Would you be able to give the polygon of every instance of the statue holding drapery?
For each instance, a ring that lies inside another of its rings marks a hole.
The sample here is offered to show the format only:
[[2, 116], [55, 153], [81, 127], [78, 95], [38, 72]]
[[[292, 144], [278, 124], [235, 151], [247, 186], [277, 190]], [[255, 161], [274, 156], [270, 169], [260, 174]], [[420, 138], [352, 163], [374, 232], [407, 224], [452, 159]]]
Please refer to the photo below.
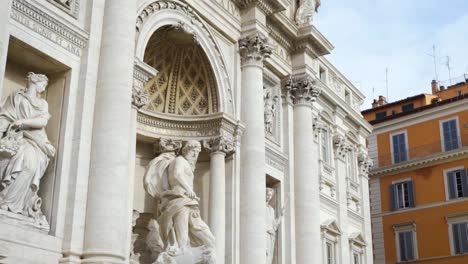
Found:
[[55, 154], [55, 148], [48, 139], [45, 128], [50, 117], [47, 101], [38, 96], [45, 91], [49, 80], [45, 75], [29, 72], [26, 78], [27, 84], [24, 90], [16, 91], [9, 95], [0, 109], [0, 209], [30, 217], [39, 225], [48, 226], [47, 222], [41, 210], [42, 201], [38, 194], [40, 182], [45, 173], [50, 160]]

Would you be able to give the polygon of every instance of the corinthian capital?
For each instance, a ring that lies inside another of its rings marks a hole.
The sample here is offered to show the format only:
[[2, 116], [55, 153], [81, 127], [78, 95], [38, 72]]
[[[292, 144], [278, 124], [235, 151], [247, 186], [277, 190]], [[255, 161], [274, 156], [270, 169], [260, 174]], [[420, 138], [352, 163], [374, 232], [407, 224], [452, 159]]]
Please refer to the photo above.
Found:
[[321, 89], [317, 82], [316, 78], [307, 75], [300, 77], [291, 77], [287, 80], [285, 85], [285, 89], [289, 96], [292, 100], [294, 104], [310, 104], [316, 101], [321, 92]]
[[271, 56], [272, 50], [271, 46], [267, 43], [267, 37], [260, 34], [255, 34], [250, 36], [245, 37], [239, 40], [239, 50], [241, 57], [241, 61], [243, 65], [250, 64], [261, 66], [263, 65], [263, 60]]
[[206, 140], [203, 141], [203, 147], [205, 148], [211, 153], [217, 152], [221, 152], [227, 155], [233, 153], [235, 150], [235, 144], [233, 139], [225, 136], [220, 136], [218, 137]]

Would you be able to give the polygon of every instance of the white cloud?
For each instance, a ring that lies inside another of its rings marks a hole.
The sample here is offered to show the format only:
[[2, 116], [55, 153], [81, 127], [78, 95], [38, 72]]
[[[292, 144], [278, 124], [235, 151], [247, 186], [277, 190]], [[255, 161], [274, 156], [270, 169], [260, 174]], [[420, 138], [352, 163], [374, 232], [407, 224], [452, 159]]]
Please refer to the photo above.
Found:
[[[376, 0], [332, 1], [324, 1], [322, 8], [316, 18], [315, 24], [336, 47], [329, 58], [344, 74], [360, 88], [367, 98], [363, 108], [369, 108], [373, 98], [381, 94], [386, 96], [385, 81], [385, 68], [389, 68], [389, 96], [392, 101], [401, 99], [421, 93], [430, 93], [430, 83], [434, 76], [434, 70], [432, 58], [426, 54], [432, 52], [432, 44], [436, 45], [438, 49], [438, 59], [439, 79], [448, 79], [447, 69], [442, 65], [444, 57], [449, 54], [452, 58], [452, 76], [457, 76], [468, 72], [468, 14], [464, 11], [460, 11], [460, 3], [467, 7], [468, 1], [458, 0], [451, 1], [455, 6], [442, 5], [435, 1], [411, 0]], [[375, 94], [372, 93], [372, 87], [375, 87]]]

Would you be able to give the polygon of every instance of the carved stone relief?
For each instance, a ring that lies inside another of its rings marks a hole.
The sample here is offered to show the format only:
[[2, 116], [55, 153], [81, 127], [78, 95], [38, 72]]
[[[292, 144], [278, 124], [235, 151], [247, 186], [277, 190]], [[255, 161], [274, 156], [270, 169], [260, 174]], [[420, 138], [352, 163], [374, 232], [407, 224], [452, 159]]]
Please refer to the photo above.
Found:
[[335, 156], [339, 158], [344, 159], [346, 156], [347, 152], [351, 150], [351, 146], [350, 145], [347, 141], [346, 138], [338, 134], [335, 134], [333, 137], [333, 145], [335, 149]]
[[80, 0], [47, 0], [55, 4], [63, 10], [77, 18], [79, 11]]
[[30, 3], [30, 1], [20, 0], [14, 0], [12, 5], [11, 18], [21, 24], [51, 41], [55, 44], [63, 48], [69, 52], [77, 56], [81, 56], [83, 50], [87, 44], [87, 40], [85, 36], [65, 25], [47, 13]]
[[373, 166], [373, 161], [366, 153], [362, 152], [361, 151], [358, 155], [358, 162], [361, 174], [368, 176], [370, 168], [374, 167]]
[[1, 134], [0, 145], [0, 211], [5, 211], [21, 215], [26, 222], [31, 222], [41, 229], [48, 229], [48, 223], [41, 209], [42, 200], [38, 195], [40, 181], [45, 173], [51, 158], [55, 156], [55, 148], [48, 139], [45, 128], [50, 117], [47, 101], [39, 97], [40, 93], [44, 92], [48, 83], [48, 79], [45, 75], [29, 72], [26, 78], [27, 84], [24, 90], [15, 91], [7, 97], [0, 111], [0, 130]]
[[319, 8], [321, 4], [321, 0], [300, 0], [299, 2], [299, 6], [296, 12], [296, 16], [295, 20], [298, 25], [311, 25], [315, 13], [318, 12], [318, 8]]

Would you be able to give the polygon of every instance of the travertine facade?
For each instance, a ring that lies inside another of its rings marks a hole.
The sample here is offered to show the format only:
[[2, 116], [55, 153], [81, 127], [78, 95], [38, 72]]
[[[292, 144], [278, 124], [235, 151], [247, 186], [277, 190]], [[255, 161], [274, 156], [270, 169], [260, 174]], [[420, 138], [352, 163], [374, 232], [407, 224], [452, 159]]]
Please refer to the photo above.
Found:
[[[48, 226], [38, 224], [27, 214], [19, 214], [7, 206], [0, 209], [0, 259], [6, 263], [171, 263], [267, 263], [372, 263], [366, 139], [372, 129], [359, 113], [364, 96], [323, 56], [332, 52], [333, 46], [314, 26], [312, 18], [326, 1], [247, 0], [30, 0], [3, 0], [0, 4], [0, 79], [3, 100], [28, 86], [27, 72], [47, 75], [47, 89], [31, 101], [48, 103], [48, 120], [41, 123], [48, 141], [56, 151], [52, 155], [39, 147], [39, 153], [49, 160], [46, 169], [37, 175], [40, 180], [37, 196], [41, 199], [40, 208]], [[160, 166], [161, 159], [183, 155], [183, 146], [199, 141], [198, 160], [186, 157], [184, 173], [178, 175], [177, 165]], [[38, 127], [12, 118], [4, 124], [17, 123], [14, 128], [25, 133]], [[169, 179], [154, 196], [146, 179]], [[9, 159], [2, 156], [0, 181], [9, 178], [5, 165]], [[188, 252], [201, 256], [197, 259], [188, 257]], [[216, 238], [214, 247], [206, 236]], [[0, 205], [6, 199], [0, 195]]]

